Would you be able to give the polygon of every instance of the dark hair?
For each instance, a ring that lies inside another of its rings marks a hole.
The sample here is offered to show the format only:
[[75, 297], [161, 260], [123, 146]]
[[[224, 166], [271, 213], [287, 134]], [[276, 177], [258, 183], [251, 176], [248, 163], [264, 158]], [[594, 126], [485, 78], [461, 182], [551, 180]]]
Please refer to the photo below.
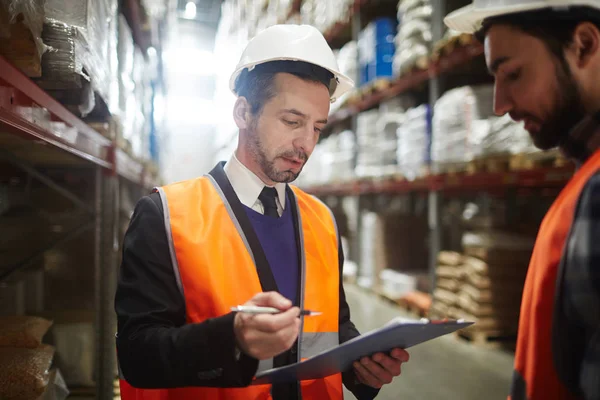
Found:
[[590, 7], [580, 7], [570, 7], [567, 9], [558, 11], [550, 8], [542, 10], [538, 10], [520, 13], [502, 15], [497, 17], [491, 17], [483, 21], [482, 28], [475, 33], [475, 37], [482, 43], [490, 28], [494, 25], [502, 24], [514, 27], [522, 31], [543, 41], [551, 53], [556, 56], [561, 60], [564, 59], [564, 49], [572, 43], [574, 31], [578, 25], [584, 22], [590, 22], [596, 25], [600, 30], [600, 10]]
[[235, 88], [235, 92], [238, 96], [246, 98], [250, 104], [252, 115], [259, 115], [265, 104], [277, 94], [275, 87], [274, 79], [276, 74], [282, 72], [288, 73], [298, 77], [306, 82], [323, 83], [331, 92], [331, 82], [334, 75], [327, 70], [318, 66], [302, 62], [288, 61], [280, 61], [262, 64], [257, 66], [251, 71], [244, 69], [236, 81]]

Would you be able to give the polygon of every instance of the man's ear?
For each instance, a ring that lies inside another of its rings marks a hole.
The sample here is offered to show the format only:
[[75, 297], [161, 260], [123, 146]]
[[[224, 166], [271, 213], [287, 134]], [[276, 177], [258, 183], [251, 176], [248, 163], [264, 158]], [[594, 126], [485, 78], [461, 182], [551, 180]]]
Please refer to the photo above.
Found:
[[246, 98], [244, 97], [239, 97], [236, 102], [234, 106], [233, 112], [234, 120], [239, 130], [246, 129], [250, 126], [252, 116], [251, 113], [251, 107]]
[[600, 49], [600, 32], [595, 24], [588, 22], [580, 23], [575, 30], [573, 37], [573, 44], [577, 53], [577, 63], [579, 67], [585, 67], [596, 57]]

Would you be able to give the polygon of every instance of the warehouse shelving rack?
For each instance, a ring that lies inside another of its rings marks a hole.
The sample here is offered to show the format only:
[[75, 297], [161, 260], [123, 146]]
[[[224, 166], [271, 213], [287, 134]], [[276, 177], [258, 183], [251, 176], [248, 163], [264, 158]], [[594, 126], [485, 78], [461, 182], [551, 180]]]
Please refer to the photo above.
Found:
[[[115, 141], [106, 138], [71, 113], [6, 60], [0, 56], [0, 161], [24, 171], [31, 178], [37, 180], [71, 201], [85, 216], [83, 223], [43, 249], [31, 249], [32, 254], [24, 254], [21, 261], [0, 270], [0, 284], [28, 268], [46, 252], [77, 237], [85, 232], [93, 231], [95, 252], [89, 256], [93, 269], [96, 339], [96, 381], [95, 398], [105, 400], [113, 398], [116, 358], [114, 337], [116, 328], [113, 304], [118, 270], [120, 236], [118, 232], [119, 219], [132, 210], [122, 210], [119, 203], [120, 193], [126, 190], [138, 196], [147, 190], [155, 179], [140, 162], [136, 161], [116, 146]], [[84, 171], [85, 176], [94, 180], [94, 202], [90, 204], [39, 170], [53, 166], [68, 171]], [[25, 119], [19, 112], [22, 107], [47, 110], [53, 122], [60, 122], [77, 130], [75, 135], [62, 135], [49, 129], [45, 125]]]
[[[432, 291], [435, 286], [437, 255], [443, 249], [441, 211], [445, 199], [480, 192], [487, 196], [500, 194], [512, 206], [518, 191], [529, 189], [555, 191], [563, 187], [572, 175], [574, 168], [570, 164], [558, 167], [536, 167], [526, 170], [499, 172], [477, 172], [470, 174], [457, 174], [451, 173], [431, 174], [413, 181], [388, 179], [357, 179], [349, 182], [333, 183], [303, 188], [309, 192], [325, 199], [345, 197], [353, 197], [355, 208], [353, 214], [359, 217], [355, 223], [357, 236], [361, 233], [360, 211], [371, 202], [374, 196], [418, 195], [427, 196], [429, 235], [429, 273]], [[378, 106], [383, 102], [405, 93], [420, 90], [427, 84], [428, 103], [432, 108], [451, 82], [450, 75], [458, 69], [477, 63], [483, 64], [483, 45], [474, 41], [443, 54], [425, 69], [417, 70], [394, 80], [387, 85], [364, 94], [357, 100], [347, 103], [331, 114], [324, 135], [329, 134], [335, 125], [344, 124], [356, 132], [358, 114]], [[337, 36], [344, 36], [349, 24], [353, 34], [344, 41], [357, 40], [360, 30], [369, 21], [361, 20], [362, 11], [368, 7], [380, 7], [384, 0], [355, 0], [350, 9], [351, 21], [337, 24], [324, 35], [335, 49], [346, 43]], [[431, 0], [433, 8], [432, 23], [433, 43], [441, 41], [444, 30], [443, 18], [447, 13], [469, 3], [469, 0]], [[351, 239], [352, 244], [350, 258], [354, 260], [360, 260], [360, 237]], [[479, 82], [470, 82], [463, 74], [461, 84], [481, 83], [481, 75], [474, 79]], [[362, 88], [357, 88], [359, 95]]]

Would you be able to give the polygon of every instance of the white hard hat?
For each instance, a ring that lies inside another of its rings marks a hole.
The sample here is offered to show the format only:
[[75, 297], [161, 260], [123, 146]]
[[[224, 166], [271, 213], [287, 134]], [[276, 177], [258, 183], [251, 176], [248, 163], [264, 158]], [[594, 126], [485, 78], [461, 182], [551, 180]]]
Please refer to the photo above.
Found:
[[230, 89], [235, 93], [235, 88], [237, 79], [244, 69], [250, 70], [259, 65], [274, 61], [300, 61], [322, 67], [333, 74], [334, 84], [329, 87], [334, 91], [330, 94], [332, 103], [354, 87], [353, 80], [341, 73], [334, 54], [324, 37], [315, 27], [308, 25], [297, 25], [287, 24], [285, 25], [274, 25], [264, 30], [254, 37], [247, 45], [229, 82]]
[[473, 33], [480, 29], [484, 20], [488, 18], [509, 14], [546, 9], [554, 9], [558, 11], [567, 11], [569, 7], [578, 6], [586, 6], [594, 8], [600, 8], [600, 0], [473, 0], [473, 3], [469, 5], [452, 12], [445, 17], [444, 22], [449, 28], [462, 33]]

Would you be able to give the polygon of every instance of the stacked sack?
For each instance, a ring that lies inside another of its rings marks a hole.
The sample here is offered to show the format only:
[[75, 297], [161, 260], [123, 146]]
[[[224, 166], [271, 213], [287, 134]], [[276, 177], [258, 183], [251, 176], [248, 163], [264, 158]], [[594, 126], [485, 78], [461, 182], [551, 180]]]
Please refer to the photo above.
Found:
[[359, 81], [361, 85], [378, 79], [385, 78], [389, 79], [393, 77], [393, 63], [395, 51], [394, 36], [395, 38], [397, 24], [396, 20], [392, 18], [378, 18], [367, 25], [364, 30], [360, 32], [358, 42], [360, 77]]
[[42, 318], [30, 316], [10, 316], [8, 317], [0, 317], [0, 399], [35, 400], [39, 399], [50, 400], [63, 400], [68, 396], [68, 391], [64, 384], [60, 373], [56, 368], [52, 368], [55, 350], [52, 346], [42, 343], [43, 338], [51, 326], [53, 322]]
[[424, 69], [426, 65], [419, 65], [420, 60], [428, 59], [431, 51], [432, 43], [432, 38], [431, 17], [433, 10], [430, 0], [401, 0], [398, 4], [398, 20], [399, 26], [398, 33], [395, 38], [396, 52], [393, 62], [393, 66], [397, 76], [402, 76], [409, 72], [416, 66]]
[[404, 120], [397, 130], [398, 147], [397, 156], [399, 173], [409, 180], [413, 180], [423, 176], [426, 173], [429, 162], [429, 153], [431, 142], [431, 107], [425, 104], [418, 107], [409, 109], [404, 116]]

